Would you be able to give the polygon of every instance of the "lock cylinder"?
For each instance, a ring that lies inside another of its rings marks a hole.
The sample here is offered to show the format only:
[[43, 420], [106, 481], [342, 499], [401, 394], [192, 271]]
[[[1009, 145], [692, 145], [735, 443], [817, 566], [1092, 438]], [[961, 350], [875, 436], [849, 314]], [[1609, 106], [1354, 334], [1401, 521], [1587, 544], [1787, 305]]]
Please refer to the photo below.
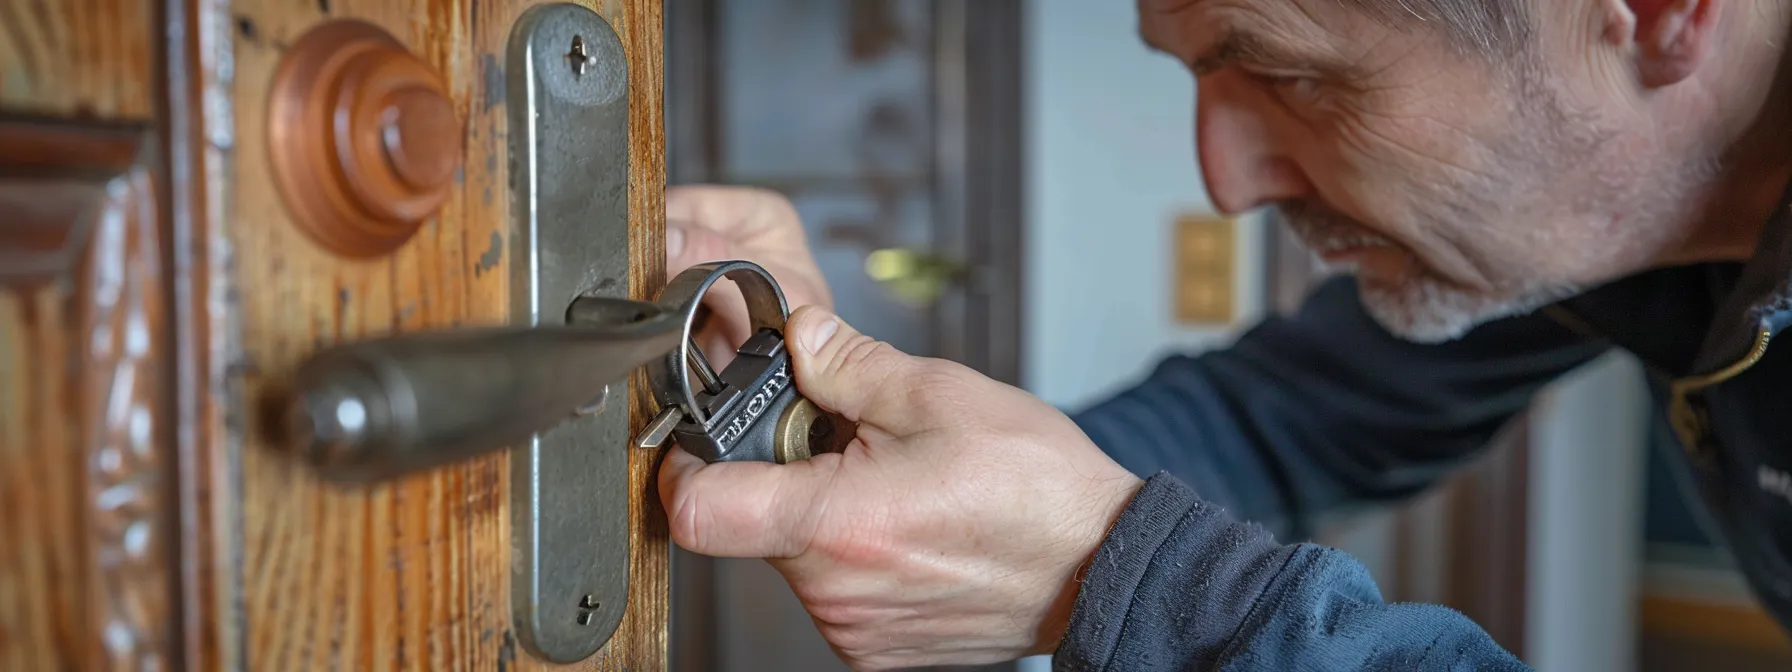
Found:
[[[741, 346], [736, 359], [719, 377], [721, 388], [714, 392], [706, 390], [697, 394], [696, 401], [703, 409], [707, 422], [699, 422], [688, 416], [674, 430], [674, 436], [685, 450], [708, 461], [739, 460], [777, 461], [772, 450], [773, 427], [795, 395], [787, 394], [794, 384], [784, 338], [774, 330], [762, 329]], [[730, 454], [742, 447], [754, 454]]]
[[[642, 447], [659, 447], [669, 437], [686, 451], [709, 462], [756, 461], [784, 463], [809, 459], [816, 454], [841, 451], [856, 435], [856, 426], [835, 414], [827, 413], [798, 393], [783, 331], [789, 312], [780, 288], [763, 268], [746, 260], [699, 264], [677, 275], [662, 292], [659, 301], [664, 310], [684, 315], [687, 337], [649, 373], [663, 410], [635, 442]], [[725, 278], [734, 281], [745, 300], [753, 333], [737, 350], [737, 356], [720, 374], [714, 373], [689, 336], [704, 296], [715, 283]], [[692, 385], [692, 372], [702, 386]]]

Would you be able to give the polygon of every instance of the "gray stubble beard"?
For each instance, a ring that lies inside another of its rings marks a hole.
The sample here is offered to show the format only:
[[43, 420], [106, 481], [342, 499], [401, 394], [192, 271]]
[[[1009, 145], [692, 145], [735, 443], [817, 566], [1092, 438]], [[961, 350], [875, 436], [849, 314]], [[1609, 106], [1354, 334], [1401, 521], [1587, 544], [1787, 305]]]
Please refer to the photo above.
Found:
[[[1521, 116], [1510, 131], [1493, 149], [1498, 164], [1505, 166], [1513, 178], [1504, 184], [1450, 184], [1439, 190], [1427, 219], [1482, 219], [1514, 225], [1519, 212], [1503, 218], [1498, 212], [1509, 207], [1497, 194], [1544, 188], [1552, 177], [1573, 171], [1569, 163], [1589, 155], [1607, 138], [1588, 115], [1574, 114], [1554, 93], [1537, 66], [1526, 63], [1505, 74], [1514, 91], [1514, 111]], [[1499, 289], [1497, 294], [1471, 291], [1442, 278], [1414, 260], [1420, 270], [1396, 286], [1358, 277], [1359, 295], [1368, 314], [1392, 334], [1412, 342], [1434, 344], [1456, 340], [1488, 322], [1529, 313], [1584, 292], [1585, 287], [1573, 282], [1521, 280]], [[1555, 232], [1487, 227], [1479, 235], [1556, 236]]]

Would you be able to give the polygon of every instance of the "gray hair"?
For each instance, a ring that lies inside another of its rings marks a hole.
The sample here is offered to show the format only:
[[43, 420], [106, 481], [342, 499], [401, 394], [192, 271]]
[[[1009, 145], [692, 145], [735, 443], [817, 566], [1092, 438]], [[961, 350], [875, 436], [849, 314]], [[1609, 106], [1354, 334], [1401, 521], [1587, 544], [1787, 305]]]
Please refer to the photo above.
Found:
[[1531, 12], [1532, 0], [1340, 0], [1367, 12], [1386, 25], [1402, 29], [1416, 25], [1435, 28], [1451, 40], [1452, 45], [1465, 52], [1493, 58], [1513, 55], [1529, 45], [1534, 36]]

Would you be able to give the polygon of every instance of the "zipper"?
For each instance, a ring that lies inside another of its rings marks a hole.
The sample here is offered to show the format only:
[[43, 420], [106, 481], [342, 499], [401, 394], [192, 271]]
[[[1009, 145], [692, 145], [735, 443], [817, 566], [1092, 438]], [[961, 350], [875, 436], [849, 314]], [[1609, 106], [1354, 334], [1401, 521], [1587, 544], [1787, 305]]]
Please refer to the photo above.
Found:
[[1707, 440], [1709, 427], [1708, 411], [1701, 397], [1694, 397], [1695, 393], [1730, 380], [1748, 371], [1765, 357], [1774, 335], [1770, 329], [1761, 328], [1751, 348], [1743, 358], [1713, 373], [1674, 380], [1670, 386], [1670, 421], [1690, 457], [1702, 464], [1709, 464], [1715, 451], [1713, 445]]

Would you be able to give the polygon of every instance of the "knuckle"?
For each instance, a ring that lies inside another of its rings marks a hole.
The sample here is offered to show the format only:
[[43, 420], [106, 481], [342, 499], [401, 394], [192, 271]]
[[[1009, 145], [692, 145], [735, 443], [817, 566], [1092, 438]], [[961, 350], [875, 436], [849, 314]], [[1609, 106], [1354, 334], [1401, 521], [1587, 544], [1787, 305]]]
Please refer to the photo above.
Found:
[[762, 207], [768, 209], [766, 214], [795, 219], [797, 214], [792, 201], [784, 194], [778, 191], [761, 187], [748, 187], [747, 193], [753, 198], [759, 201]]
[[734, 201], [749, 221], [754, 221], [764, 224], [797, 224], [801, 221], [792, 201], [784, 194], [776, 190], [764, 187], [736, 186], [729, 188]]
[[900, 353], [887, 343], [863, 334], [854, 334], [840, 349], [833, 363], [836, 369], [869, 373], [882, 377], [891, 373]]
[[875, 638], [867, 628], [853, 626], [825, 625], [820, 628], [821, 632], [830, 645], [846, 656], [855, 659], [862, 660], [876, 653], [875, 648]]
[[851, 627], [865, 622], [863, 609], [846, 601], [838, 600], [805, 600], [811, 617], [828, 628], [846, 631]]
[[944, 360], [929, 359], [917, 362], [904, 390], [907, 403], [920, 410], [931, 413], [952, 412], [960, 409], [977, 407], [977, 392], [973, 389], [972, 380], [967, 374], [969, 370], [955, 363]]
[[779, 191], [765, 187], [755, 186], [738, 186], [734, 188], [737, 192], [747, 198], [767, 203], [787, 203], [788, 199]]
[[896, 564], [900, 554], [894, 547], [895, 530], [883, 523], [898, 515], [881, 506], [843, 533], [834, 535], [815, 546], [815, 550], [838, 566], [847, 567], [888, 567]]
[[875, 619], [875, 610], [864, 596], [854, 595], [845, 590], [840, 575], [833, 574], [806, 581], [792, 582], [792, 589], [816, 623], [832, 628], [849, 630], [872, 623]]
[[689, 259], [694, 263], [725, 259], [737, 256], [734, 251], [732, 242], [725, 237], [707, 229], [700, 229], [693, 231], [688, 231], [686, 238], [686, 248], [683, 256]]

